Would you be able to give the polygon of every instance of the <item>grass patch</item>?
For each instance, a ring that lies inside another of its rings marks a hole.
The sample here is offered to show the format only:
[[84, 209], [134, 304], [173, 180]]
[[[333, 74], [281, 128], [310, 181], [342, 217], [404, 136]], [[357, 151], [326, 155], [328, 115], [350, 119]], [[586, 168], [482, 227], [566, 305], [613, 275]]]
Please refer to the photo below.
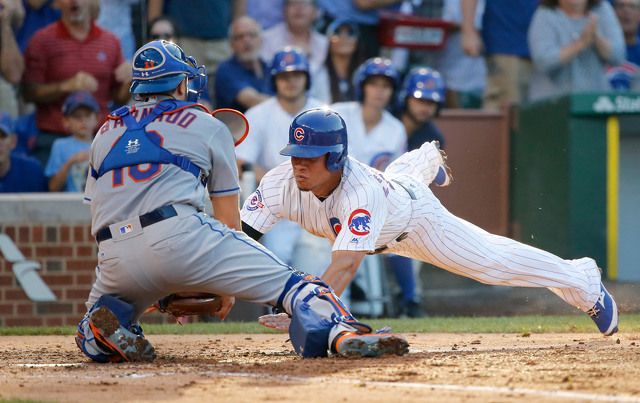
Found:
[[[386, 325], [392, 327], [394, 332], [407, 333], [517, 333], [521, 334], [542, 333], [597, 333], [597, 329], [589, 317], [585, 315], [567, 315], [563, 316], [525, 316], [503, 317], [432, 317], [420, 319], [386, 319], [362, 320], [376, 329]], [[227, 322], [221, 323], [164, 324], [160, 325], [142, 324], [146, 335], [161, 334], [234, 334], [281, 333], [272, 329], [266, 328], [255, 322]], [[75, 335], [76, 327], [66, 326], [64, 327], [0, 327], [0, 336], [13, 335]], [[619, 327], [621, 332], [640, 332], [640, 315], [636, 314], [620, 315]]]

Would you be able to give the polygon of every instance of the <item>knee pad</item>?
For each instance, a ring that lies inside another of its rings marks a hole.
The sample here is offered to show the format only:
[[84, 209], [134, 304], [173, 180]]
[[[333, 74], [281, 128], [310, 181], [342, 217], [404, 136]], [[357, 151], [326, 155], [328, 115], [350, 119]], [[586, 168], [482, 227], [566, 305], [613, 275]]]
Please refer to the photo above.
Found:
[[[330, 287], [319, 278], [299, 271], [295, 269], [291, 269], [292, 273], [285, 286], [282, 292], [277, 301], [276, 309], [281, 312], [286, 312], [283, 303], [286, 296], [289, 292], [293, 288], [297, 286], [297, 290], [291, 300], [294, 301], [299, 293], [306, 284], [310, 283], [329, 288]], [[304, 284], [297, 284], [302, 282]]]
[[[329, 336], [332, 329], [339, 323], [344, 323], [364, 332], [371, 332], [371, 328], [367, 325], [357, 322], [348, 310], [336, 296], [330, 288], [316, 285], [302, 300], [294, 300], [291, 314], [292, 318], [289, 328], [290, 339], [295, 351], [303, 358], [327, 357], [329, 348]], [[314, 309], [311, 305], [315, 297], [327, 302], [325, 306]], [[313, 286], [305, 284], [300, 288]]]

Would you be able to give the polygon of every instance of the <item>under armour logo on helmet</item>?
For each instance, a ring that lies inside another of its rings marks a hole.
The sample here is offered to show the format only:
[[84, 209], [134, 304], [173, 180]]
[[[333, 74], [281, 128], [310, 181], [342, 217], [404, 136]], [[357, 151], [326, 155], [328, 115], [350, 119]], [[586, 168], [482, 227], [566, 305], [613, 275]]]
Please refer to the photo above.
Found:
[[301, 128], [296, 128], [294, 132], [294, 138], [298, 141], [302, 141], [304, 138], [304, 130]]

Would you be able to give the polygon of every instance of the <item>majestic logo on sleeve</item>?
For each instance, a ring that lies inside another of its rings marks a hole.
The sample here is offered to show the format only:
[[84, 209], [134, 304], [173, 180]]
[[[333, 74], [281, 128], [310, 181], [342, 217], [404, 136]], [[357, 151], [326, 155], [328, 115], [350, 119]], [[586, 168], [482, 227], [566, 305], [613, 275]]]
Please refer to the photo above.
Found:
[[259, 208], [263, 208], [264, 204], [262, 202], [262, 198], [261, 194], [259, 190], [256, 190], [249, 201], [247, 206], [247, 210], [251, 211], [255, 211]]
[[360, 236], [364, 236], [370, 234], [370, 229], [369, 225], [371, 221], [371, 217], [370, 213], [366, 210], [362, 209], [356, 209], [351, 215], [348, 222], [348, 226], [350, 231], [354, 234]]
[[341, 224], [338, 218], [334, 217], [333, 217], [329, 220], [333, 231], [336, 236], [339, 234], [342, 228]]
[[298, 141], [302, 141], [304, 138], [304, 130], [301, 128], [296, 128], [294, 131], [294, 138]]

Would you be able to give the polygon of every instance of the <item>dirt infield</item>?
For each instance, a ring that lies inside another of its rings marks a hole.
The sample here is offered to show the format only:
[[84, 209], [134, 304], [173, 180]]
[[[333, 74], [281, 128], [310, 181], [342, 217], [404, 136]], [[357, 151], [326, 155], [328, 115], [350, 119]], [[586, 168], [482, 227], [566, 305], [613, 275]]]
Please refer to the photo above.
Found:
[[640, 402], [640, 333], [620, 333], [608, 338], [597, 334], [407, 334], [411, 347], [409, 355], [357, 360], [334, 357], [304, 361], [295, 356], [285, 334], [229, 335], [154, 335], [148, 336], [158, 352], [158, 359], [152, 364], [92, 364], [79, 352], [71, 336], [0, 336], [0, 397], [66, 402], [105, 401], [148, 401], [287, 402], [299, 401], [388, 402], [484, 402], [541, 401], [576, 402], [595, 401]]

